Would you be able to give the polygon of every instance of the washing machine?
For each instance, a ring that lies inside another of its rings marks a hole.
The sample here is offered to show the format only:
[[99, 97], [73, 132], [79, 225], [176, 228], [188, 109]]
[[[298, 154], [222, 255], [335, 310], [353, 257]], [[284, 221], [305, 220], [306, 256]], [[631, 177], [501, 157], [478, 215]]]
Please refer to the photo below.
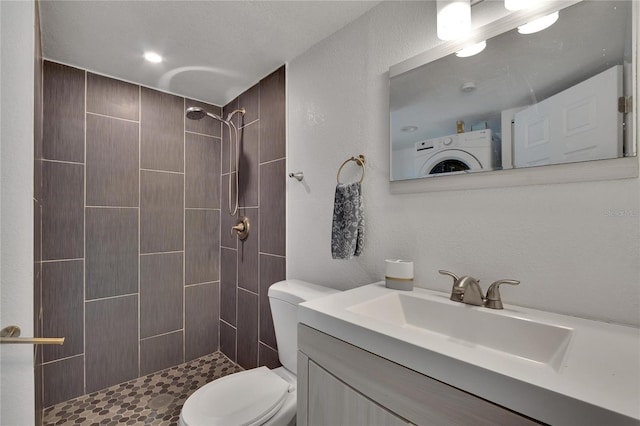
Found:
[[490, 129], [483, 129], [420, 141], [415, 144], [415, 169], [417, 178], [429, 175], [448, 173], [463, 173], [472, 171], [489, 170], [494, 169], [494, 155], [492, 141], [492, 133]]

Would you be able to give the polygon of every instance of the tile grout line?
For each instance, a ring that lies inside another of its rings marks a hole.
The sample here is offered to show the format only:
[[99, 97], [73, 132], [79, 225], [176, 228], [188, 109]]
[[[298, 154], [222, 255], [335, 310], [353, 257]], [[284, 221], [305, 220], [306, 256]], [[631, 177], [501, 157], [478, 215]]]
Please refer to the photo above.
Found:
[[42, 366], [54, 364], [60, 362], [66, 361], [71, 359], [80, 357], [85, 355], [84, 352], [78, 354], [72, 355], [65, 357], [52, 360], [48, 361], [43, 361], [41, 364]]
[[[257, 245], [257, 276], [258, 280], [257, 287], [258, 292], [257, 315], [257, 350], [256, 357], [257, 355], [256, 365], [260, 366], [260, 331], [261, 327], [260, 304], [260, 298], [262, 279], [261, 272], [261, 258], [260, 253], [262, 228], [258, 226]], [[258, 141], [257, 176], [257, 212], [258, 224], [259, 225], [262, 214], [260, 207], [261, 203], [261, 168], [260, 161], [262, 148], [261, 145], [261, 125], [263, 124], [261, 120], [260, 102], [261, 92], [261, 85], [259, 82], [258, 87], [258, 118], [253, 122], [257, 122], [258, 129], [258, 133], [257, 137]]]
[[281, 255], [265, 252], [261, 252], [260, 250], [259, 254], [262, 255], [278, 258], [281, 258], [286, 259], [286, 257], [285, 255]]
[[[187, 332], [186, 327], [186, 298], [187, 294], [186, 287], [186, 155], [186, 137], [187, 133], [186, 124], [186, 112], [183, 115], [183, 172], [184, 176], [183, 183], [183, 241], [182, 272], [182, 295], [183, 299], [182, 308], [182, 324], [183, 328], [182, 345], [182, 359], [183, 363], [187, 359], [186, 348], [187, 339], [186, 336]], [[186, 111], [186, 100], [183, 96], [183, 111]]]
[[172, 254], [185, 253], [182, 251], [169, 251], [165, 252], [149, 252], [141, 253], [138, 255], [143, 256], [159, 255], [168, 254]]
[[259, 294], [255, 292], [250, 290], [243, 287], [238, 286], [238, 290], [241, 290], [252, 295], [260, 296], [259, 295]]
[[130, 293], [118, 295], [101, 297], [92, 299], [85, 300], [84, 302], [85, 304], [90, 303], [106, 300], [116, 299], [121, 298], [135, 296], [139, 293], [133, 292], [135, 293]]
[[86, 183], [87, 179], [87, 120], [88, 74], [86, 70], [84, 70], [84, 141], [84, 173], [83, 198], [84, 198], [83, 219], [83, 302], [82, 306], [83, 312], [83, 393], [87, 394], [87, 341], [86, 320], [87, 314], [86, 303], [87, 299], [86, 280], [86, 215], [87, 193]]
[[[238, 344], [239, 338], [238, 334], [239, 318], [238, 314], [239, 308], [239, 280], [240, 244], [237, 238], [234, 241], [236, 245], [237, 253], [236, 257], [235, 278], [236, 304], [236, 311], [235, 309], [236, 316], [235, 321], [236, 325], [235, 348], [235, 362], [238, 363]], [[229, 137], [228, 141], [229, 143], [229, 151], [230, 159], [234, 149], [235, 149], [233, 167], [230, 161], [229, 166], [229, 183], [228, 187], [229, 191], [229, 195], [227, 201], [229, 202], [231, 195], [231, 184], [232, 174], [236, 173], [238, 177], [238, 183], [239, 181], [239, 171], [236, 165], [239, 154], [239, 145], [237, 137], [235, 147], [232, 147], [231, 129], [228, 129]], [[236, 101], [235, 109], [239, 107], [239, 96]], [[236, 191], [238, 196], [239, 187], [236, 185]], [[232, 207], [228, 206], [229, 210]], [[221, 127], [223, 132], [225, 130]]]
[[223, 138], [221, 136], [217, 136], [211, 135], [206, 134], [193, 131], [189, 131], [185, 129], [185, 133], [187, 134], [191, 134], [205, 137], [215, 139], [219, 139]]
[[[218, 246], [219, 274], [219, 298], [218, 325], [218, 350], [221, 351], [222, 347], [221, 343], [222, 329], [220, 322], [222, 321], [222, 289], [223, 285], [222, 278], [222, 223], [223, 217], [222, 202], [221, 198], [222, 198], [222, 155], [224, 142], [223, 135], [222, 123], [220, 123], [220, 136], [219, 140], [220, 152], [218, 168], [219, 173], [217, 177], [218, 193], [218, 203], [219, 217], [218, 236], [219, 242]], [[220, 107], [221, 115], [224, 108]]]
[[140, 170], [142, 171], [159, 173], [176, 174], [180, 175], [184, 175], [184, 172], [180, 172], [165, 170], [160, 170], [154, 169], [142, 168], [140, 165]]
[[167, 336], [171, 334], [179, 333], [180, 332], [184, 330], [182, 329], [175, 329], [177, 330], [173, 330], [166, 332], [162, 333], [146, 337], [142, 337], [140, 338], [140, 342], [160, 337]]
[[142, 323], [141, 314], [141, 251], [141, 193], [142, 157], [141, 129], [142, 127], [142, 92], [140, 84], [138, 88], [139, 103], [138, 116], [139, 123], [138, 124], [138, 186], [138, 254], [138, 273], [137, 282], [138, 298], [137, 302], [138, 312], [137, 330], [138, 354], [138, 376], [140, 376], [141, 370], [141, 321]]
[[275, 348], [274, 348], [267, 344], [262, 341], [259, 341], [259, 343], [272, 350], [277, 353], [279, 351]]
[[206, 285], [213, 285], [218, 284], [221, 282], [218, 280], [214, 281], [201, 282], [197, 283], [185, 284], [185, 287], [192, 287]]
[[[86, 114], [101, 117], [119, 120], [139, 124], [141, 120], [135, 120], [127, 119], [115, 116], [86, 111]], [[139, 91], [140, 93], [140, 88]]]
[[248, 123], [244, 124], [244, 125], [239, 127], [239, 130], [243, 129], [249, 126], [254, 124], [259, 121], [259, 116], [258, 118]]
[[286, 156], [284, 157], [282, 157], [266, 161], [259, 163], [261, 165], [265, 165], [273, 163], [284, 160], [286, 160]]
[[104, 209], [135, 209], [139, 207], [127, 206], [103, 206], [89, 205], [85, 205], [85, 208]]
[[83, 258], [74, 258], [70, 259], [59, 259], [43, 260], [39, 263], [50, 263], [63, 262], [78, 261], [82, 261], [85, 259]]
[[237, 327], [232, 325], [227, 321], [221, 318], [220, 321], [224, 323], [228, 326], [234, 329], [238, 328]]
[[[44, 159], [44, 158], [40, 160], [43, 162], [53, 163], [66, 164], [85, 165], [85, 163], [76, 162], [70, 161], [61, 160], [49, 159]], [[85, 161], [86, 163], [86, 158]]]

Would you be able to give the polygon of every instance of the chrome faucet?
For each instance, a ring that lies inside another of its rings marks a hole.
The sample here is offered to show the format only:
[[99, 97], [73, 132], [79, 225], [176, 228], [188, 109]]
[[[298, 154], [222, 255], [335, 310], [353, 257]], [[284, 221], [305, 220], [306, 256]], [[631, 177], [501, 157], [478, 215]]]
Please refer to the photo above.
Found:
[[459, 277], [455, 274], [449, 271], [443, 270], [439, 270], [439, 274], [448, 275], [454, 280], [451, 293], [450, 300], [467, 304], [478, 306], [484, 306], [493, 309], [503, 309], [499, 287], [502, 284], [518, 285], [520, 281], [514, 280], [499, 280], [491, 284], [487, 292], [486, 298], [483, 296], [479, 281], [472, 277], [468, 276]]

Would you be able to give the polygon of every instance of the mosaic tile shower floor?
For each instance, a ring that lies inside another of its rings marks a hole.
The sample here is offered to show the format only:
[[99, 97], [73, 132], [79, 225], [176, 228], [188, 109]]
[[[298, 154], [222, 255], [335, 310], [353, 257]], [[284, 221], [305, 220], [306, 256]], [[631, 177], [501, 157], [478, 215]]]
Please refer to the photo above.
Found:
[[193, 392], [210, 381], [243, 370], [219, 352], [217, 352], [180, 365], [164, 370], [47, 408], [44, 413], [43, 425], [143, 425], [177, 425], [182, 405]]

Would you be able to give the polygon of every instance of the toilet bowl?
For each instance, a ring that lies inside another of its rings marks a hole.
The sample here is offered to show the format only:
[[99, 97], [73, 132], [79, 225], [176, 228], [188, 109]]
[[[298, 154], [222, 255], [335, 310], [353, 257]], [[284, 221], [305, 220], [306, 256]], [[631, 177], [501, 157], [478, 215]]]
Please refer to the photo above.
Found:
[[189, 397], [181, 409], [179, 426], [284, 426], [295, 425], [296, 417], [297, 317], [297, 304], [336, 292], [336, 290], [297, 280], [286, 280], [273, 284], [269, 289], [268, 295], [273, 319], [279, 358], [283, 366], [272, 370], [265, 367], [261, 367], [232, 374], [213, 381], [200, 388]]
[[199, 389], [187, 399], [182, 409], [179, 424], [183, 426], [226, 425], [252, 425], [275, 426], [295, 424], [296, 406], [296, 377], [282, 367], [271, 371], [266, 367], [260, 367], [227, 376], [211, 382]]

